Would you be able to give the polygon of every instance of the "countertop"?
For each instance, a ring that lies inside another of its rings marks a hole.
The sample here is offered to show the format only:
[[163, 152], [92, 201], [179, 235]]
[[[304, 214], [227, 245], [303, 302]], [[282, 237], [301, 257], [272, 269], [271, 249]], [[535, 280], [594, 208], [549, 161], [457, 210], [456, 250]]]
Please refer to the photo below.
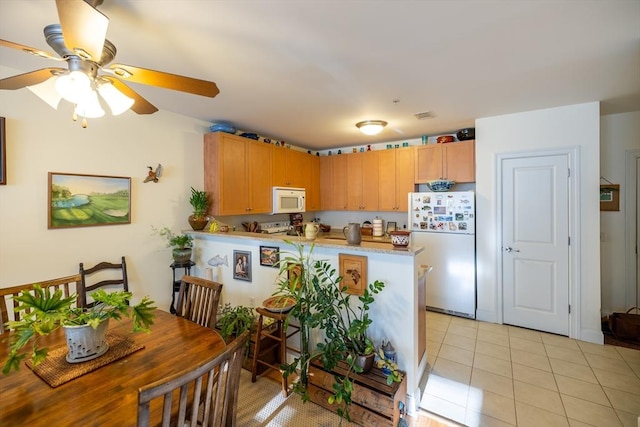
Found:
[[386, 253], [404, 256], [414, 256], [425, 249], [420, 246], [414, 246], [411, 242], [407, 248], [394, 248], [390, 241], [390, 237], [384, 237], [362, 236], [362, 241], [360, 245], [348, 245], [341, 230], [333, 230], [329, 232], [319, 232], [315, 240], [309, 240], [302, 236], [295, 236], [276, 234], [253, 233], [241, 231], [219, 232], [190, 231], [185, 233], [193, 235], [193, 237], [214, 240], [218, 238], [232, 238], [257, 240], [274, 243], [288, 241], [305, 245], [313, 245], [321, 247], [355, 250], [353, 251]]

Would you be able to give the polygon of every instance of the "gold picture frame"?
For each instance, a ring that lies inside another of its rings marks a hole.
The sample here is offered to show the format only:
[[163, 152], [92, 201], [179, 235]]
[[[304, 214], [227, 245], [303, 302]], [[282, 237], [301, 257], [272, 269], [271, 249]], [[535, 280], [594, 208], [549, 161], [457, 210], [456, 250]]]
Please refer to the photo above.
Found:
[[131, 178], [129, 177], [48, 172], [48, 229], [131, 224]]
[[347, 288], [343, 291], [346, 293], [360, 296], [364, 294], [364, 291], [367, 285], [367, 257], [347, 254], [339, 254], [339, 275], [343, 278], [341, 284], [343, 288]]
[[604, 184], [600, 186], [600, 211], [619, 211], [619, 201], [620, 185], [616, 184]]

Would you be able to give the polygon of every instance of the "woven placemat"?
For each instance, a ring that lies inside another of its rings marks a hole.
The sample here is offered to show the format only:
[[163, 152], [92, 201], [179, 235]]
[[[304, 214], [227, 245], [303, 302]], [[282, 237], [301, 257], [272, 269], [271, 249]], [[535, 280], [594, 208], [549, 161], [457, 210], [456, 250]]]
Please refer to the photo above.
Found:
[[78, 363], [70, 363], [66, 361], [66, 356], [68, 352], [67, 345], [50, 350], [46, 359], [38, 365], [33, 366], [30, 360], [26, 360], [26, 365], [41, 378], [52, 387], [56, 387], [122, 358], [145, 347], [136, 343], [129, 337], [117, 333], [107, 332], [107, 339], [110, 348], [105, 354], [95, 359], [89, 361]]

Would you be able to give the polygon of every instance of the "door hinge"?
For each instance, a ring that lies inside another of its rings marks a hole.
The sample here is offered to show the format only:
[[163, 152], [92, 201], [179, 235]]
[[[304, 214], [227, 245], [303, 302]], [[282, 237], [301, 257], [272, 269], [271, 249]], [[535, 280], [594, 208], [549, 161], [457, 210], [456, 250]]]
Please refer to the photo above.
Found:
[[568, 309], [569, 315], [571, 312], [571, 304], [570, 306], [569, 304]]
[[571, 170], [572, 169], [568, 168], [568, 177], [571, 177]]
[[571, 243], [570, 236], [568, 236], [568, 244], [570, 247]]

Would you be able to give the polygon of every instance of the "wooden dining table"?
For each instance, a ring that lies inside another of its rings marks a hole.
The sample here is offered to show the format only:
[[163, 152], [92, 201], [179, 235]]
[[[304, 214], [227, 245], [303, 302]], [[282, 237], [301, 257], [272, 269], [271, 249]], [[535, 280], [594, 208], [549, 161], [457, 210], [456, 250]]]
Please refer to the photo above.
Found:
[[[138, 389], [147, 384], [201, 363], [226, 346], [223, 339], [215, 330], [203, 327], [193, 322], [157, 309], [150, 334], [142, 333], [131, 334], [131, 322], [127, 319], [121, 324], [116, 321], [110, 321], [109, 330], [128, 335], [144, 348], [63, 384], [53, 388], [22, 362], [19, 372], [12, 371], [9, 375], [0, 374], [0, 426], [44, 426], [48, 427], [67, 426], [115, 426], [124, 427], [137, 425]], [[65, 345], [64, 332], [61, 328], [43, 339], [42, 345], [52, 347]], [[4, 334], [0, 339], [0, 363], [4, 364], [9, 352], [9, 345]]]

